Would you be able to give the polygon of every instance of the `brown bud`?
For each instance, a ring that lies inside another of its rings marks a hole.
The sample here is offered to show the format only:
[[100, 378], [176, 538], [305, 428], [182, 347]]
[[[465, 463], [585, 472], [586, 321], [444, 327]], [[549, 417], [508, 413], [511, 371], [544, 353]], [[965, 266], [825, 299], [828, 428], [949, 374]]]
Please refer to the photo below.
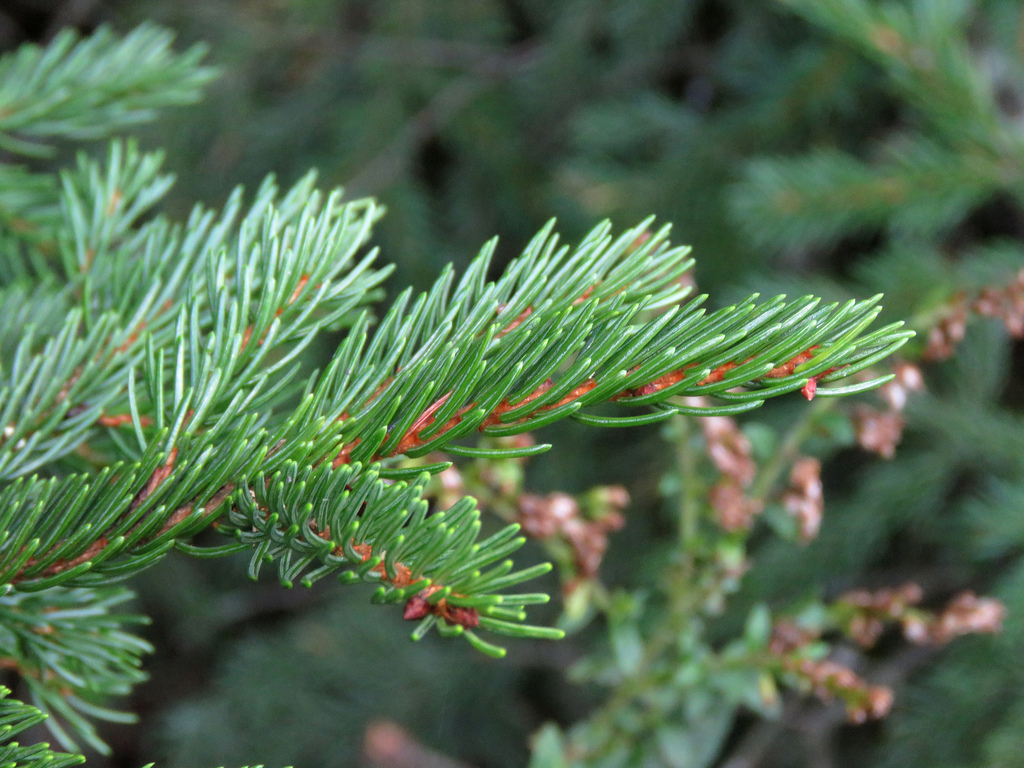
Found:
[[851, 620], [848, 628], [848, 632], [851, 638], [863, 647], [868, 648], [874, 645], [884, 630], [884, 625], [876, 618], [863, 614], [857, 614]]
[[916, 391], [922, 391], [924, 387], [923, 375], [918, 367], [910, 363], [904, 362], [897, 362], [893, 366], [894, 379], [888, 382], [878, 390], [879, 397], [889, 405], [892, 410], [901, 411], [905, 408], [909, 392]]
[[781, 656], [803, 647], [813, 641], [818, 639], [819, 633], [810, 629], [802, 627], [787, 619], [781, 619], [773, 626], [768, 648], [770, 653]]
[[[563, 537], [572, 546], [574, 563], [580, 576], [590, 578], [596, 575], [608, 542], [608, 531], [620, 529], [625, 523], [624, 517], [613, 509], [605, 509], [599, 519], [591, 521], [581, 517], [579, 505], [573, 497], [563, 493], [556, 492], [544, 497], [523, 493], [519, 498], [519, 521], [526, 533], [537, 538]], [[622, 488], [620, 494], [611, 486], [611, 494], [620, 501], [628, 501], [628, 496]]]
[[820, 528], [824, 506], [822, 482], [820, 478], [821, 464], [816, 458], [802, 457], [793, 466], [790, 476], [790, 486], [781, 499], [785, 507], [798, 521], [801, 541], [808, 542], [816, 536]]
[[404, 608], [403, 615], [403, 620], [419, 620], [431, 613], [431, 606], [422, 592], [409, 598], [406, 603]]
[[951, 356], [955, 348], [965, 336], [967, 314], [960, 297], [948, 312], [929, 332], [924, 357], [929, 360], [942, 360]]
[[712, 487], [709, 496], [710, 503], [716, 514], [719, 525], [726, 531], [746, 530], [750, 528], [754, 518], [762, 509], [762, 504], [758, 501], [745, 496], [743, 489], [735, 480], [725, 477]]
[[1001, 630], [1006, 608], [1000, 601], [990, 598], [979, 598], [973, 593], [968, 591], [960, 594], [948, 605], [946, 609], [936, 620], [931, 628], [931, 636], [936, 642], [944, 643], [957, 636], [975, 633], [995, 633]]
[[889, 459], [894, 456], [896, 447], [900, 442], [905, 421], [902, 415], [895, 410], [885, 411], [879, 411], [869, 406], [861, 405], [855, 408], [853, 412], [853, 420], [858, 443], [863, 449], [876, 453], [884, 458]]
[[441, 608], [440, 612], [443, 619], [450, 625], [459, 625], [470, 629], [478, 627], [480, 622], [479, 612], [473, 608], [449, 606], [445, 601], [439, 601], [439, 603], [445, 603]]
[[881, 719], [888, 715], [891, 710], [894, 698], [890, 688], [883, 686], [869, 686], [863, 691], [864, 695], [848, 705], [848, 715], [851, 722], [861, 724], [871, 719]]
[[707, 443], [709, 455], [719, 472], [745, 488], [753, 479], [757, 468], [751, 457], [751, 443], [732, 418], [721, 416], [712, 416], [701, 419], [701, 426]]

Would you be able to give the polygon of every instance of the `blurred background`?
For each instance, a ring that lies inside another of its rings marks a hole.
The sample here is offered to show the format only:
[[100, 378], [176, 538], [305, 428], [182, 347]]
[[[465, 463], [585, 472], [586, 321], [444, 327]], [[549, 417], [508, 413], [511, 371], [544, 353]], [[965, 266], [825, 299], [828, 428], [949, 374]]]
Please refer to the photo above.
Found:
[[[1024, 346], [1014, 322], [1024, 311], [1024, 293], [1012, 288], [1024, 258], [1024, 22], [1019, 0], [908, 0], [884, 6], [865, 0], [242, 0], [1, 0], [0, 48], [49, 39], [66, 25], [88, 32], [104, 22], [124, 32], [147, 19], [175, 30], [182, 47], [202, 40], [222, 73], [202, 103], [138, 131], [145, 147], [166, 147], [168, 168], [179, 176], [167, 209], [182, 218], [196, 201], [218, 205], [238, 183], [252, 189], [270, 172], [287, 185], [315, 166], [323, 184], [378, 197], [389, 209], [376, 234], [383, 260], [398, 265], [388, 290], [427, 286], [444, 264], [466, 265], [487, 239], [499, 235], [498, 269], [550, 218], [570, 242], [604, 218], [628, 227], [652, 214], [674, 225], [674, 241], [694, 246], [696, 284], [719, 307], [753, 291], [841, 299], [887, 293], [885, 319], [907, 318], [920, 335], [905, 356], [922, 360], [927, 390], [907, 406], [902, 443], [890, 459], [857, 445], [855, 432], [824, 450], [825, 512], [821, 535], [808, 546], [757, 538], [754, 567], [732, 609], [741, 618], [752, 603], [916, 581], [935, 605], [962, 588], [997, 595], [1009, 608], [1004, 632], [910, 653], [883, 641], [862, 674], [879, 675], [897, 692], [893, 714], [881, 721], [856, 727], [824, 704], [790, 707], [769, 727], [741, 714], [712, 764], [731, 767], [1024, 766], [1024, 568]], [[600, 622], [560, 643], [511, 642], [509, 658], [496, 662], [434, 636], [414, 646], [398, 613], [368, 605], [369, 588], [285, 590], [268, 578], [253, 586], [240, 562], [169, 559], [135, 583], [157, 653], [147, 662], [152, 679], [132, 695], [140, 724], [104, 728], [115, 756], [89, 758], [92, 765], [133, 766], [153, 760], [168, 768], [264, 763], [271, 766], [458, 765], [503, 768], [527, 764], [530, 736], [546, 721], [570, 727], [602, 699], [601, 689], [568, 682], [565, 670], [602, 639]], [[671, 457], [655, 428], [601, 432], [570, 425], [543, 437], [557, 447], [526, 468], [529, 491], [578, 493], [599, 482], [624, 484], [632, 497], [623, 530], [613, 533], [600, 575], [608, 586], [639, 590], [651, 575], [651, 558], [672, 534], [658, 489]], [[758, 412], [751, 433], [786, 421], [800, 405], [787, 401]], [[997, 291], [1003, 309], [985, 313], [972, 300]], [[560, 605], [531, 617], [552, 622]]]

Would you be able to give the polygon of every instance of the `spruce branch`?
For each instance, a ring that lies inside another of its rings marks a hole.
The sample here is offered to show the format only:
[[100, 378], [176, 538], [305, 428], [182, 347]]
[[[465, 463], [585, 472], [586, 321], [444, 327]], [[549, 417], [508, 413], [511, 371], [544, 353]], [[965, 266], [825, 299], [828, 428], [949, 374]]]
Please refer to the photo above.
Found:
[[0, 685], [0, 765], [16, 768], [64, 768], [82, 763], [86, 758], [82, 755], [52, 752], [46, 743], [27, 746], [22, 746], [17, 742], [12, 742], [11, 738], [30, 727], [45, 720], [48, 716], [36, 707], [9, 698], [11, 691], [7, 688]]
[[[445, 464], [409, 466], [432, 451], [486, 458], [527, 455], [550, 447], [495, 449], [474, 444], [472, 434], [515, 435], [570, 417], [600, 427], [649, 423], [680, 414], [740, 413], [784, 393], [842, 395], [879, 385], [884, 378], [817, 388], [853, 376], [898, 348], [912, 335], [896, 324], [873, 330], [878, 298], [823, 306], [814, 298], [755, 297], [712, 313], [699, 298], [684, 303], [688, 249], [669, 246], [667, 227], [652, 234], [649, 220], [615, 237], [605, 222], [575, 247], [562, 245], [549, 223], [498, 281], [487, 281], [493, 241], [460, 277], [448, 268], [429, 292], [403, 294], [376, 324], [368, 309], [386, 275], [365, 247], [381, 209], [369, 200], [343, 203], [340, 192], [318, 193], [312, 174], [282, 193], [269, 178], [247, 205], [238, 190], [218, 213], [197, 206], [186, 223], [173, 224], [157, 210], [172, 181], [161, 169], [161, 156], [115, 140], [101, 160], [80, 154], [77, 165], [53, 177], [14, 167], [0, 172], [0, 415], [0, 662], [21, 674], [41, 711], [57, 713], [81, 738], [102, 750], [91, 719], [125, 719], [105, 702], [141, 679], [138, 658], [149, 646], [122, 629], [137, 619], [110, 610], [129, 595], [109, 585], [153, 564], [173, 547], [199, 557], [249, 550], [252, 577], [273, 561], [284, 585], [310, 585], [327, 576], [375, 585], [374, 602], [399, 605], [417, 640], [431, 630], [465, 638], [484, 654], [505, 654], [483, 634], [555, 639], [561, 631], [526, 624], [526, 606], [546, 602], [547, 594], [506, 592], [551, 569], [546, 563], [517, 570], [510, 556], [524, 543], [515, 524], [485, 536], [475, 500], [465, 497], [443, 512], [430, 508], [423, 487]], [[165, 34], [146, 27], [119, 41], [106, 31], [82, 43], [69, 36], [0, 61], [0, 147], [23, 154], [45, 154], [59, 139], [93, 138], [149, 117], [157, 106], [190, 101], [211, 72], [197, 66], [200, 50], [174, 56]], [[324, 329], [348, 329], [326, 370], [301, 381], [299, 356]], [[192, 536], [211, 525], [234, 541], [210, 549], [191, 543]], [[688, 405], [683, 396], [702, 396], [703, 406]]]
[[861, 231], [883, 227], [925, 236], [948, 230], [960, 222], [973, 207], [1001, 188], [1005, 180], [1005, 169], [996, 158], [979, 153], [956, 152], [919, 137], [901, 136], [883, 148], [875, 162], [867, 162], [847, 153], [834, 150], [821, 150], [794, 158], [761, 159], [750, 163], [733, 197], [733, 210], [753, 240], [762, 244], [782, 248], [827, 245]]
[[[437, 449], [460, 451], [452, 442], [477, 430], [497, 436], [530, 431], [576, 413], [583, 407], [610, 401], [626, 406], [654, 405], [658, 412], [640, 418], [657, 420], [678, 412], [721, 413], [723, 406], [695, 410], [670, 399], [682, 395], [716, 395], [731, 413], [757, 407], [765, 398], [801, 389], [811, 398], [818, 382], [847, 377], [900, 347], [911, 334], [894, 325], [861, 336], [878, 311], [877, 299], [822, 307], [810, 296], [787, 304], [782, 296], [758, 305], [757, 297], [708, 315], [701, 306], [704, 296], [681, 306], [673, 306], [685, 292], [676, 280], [688, 265], [686, 250], [668, 246], [667, 228], [637, 247], [648, 234], [648, 221], [613, 240], [608, 224], [598, 226], [577, 248], [560, 247], [549, 224], [496, 283], [482, 281], [493, 245], [486, 247], [457, 284], [449, 272], [415, 301], [403, 294], [368, 342], [365, 325], [356, 326], [313, 394], [317, 401], [331, 405], [322, 415], [340, 422], [345, 445], [332, 464], [379, 461], [401, 455], [416, 457]], [[581, 416], [587, 422], [612, 425], [613, 419]], [[663, 310], [652, 320], [643, 316]]]
[[[311, 175], [280, 197], [273, 182], [264, 183], [248, 213], [242, 214], [240, 193], [233, 196], [220, 218], [198, 208], [185, 228], [172, 226], [158, 216], [138, 229], [106, 227], [102, 216], [70, 216], [77, 237], [68, 240], [68, 254], [83, 253], [80, 242], [102, 243], [86, 261], [64, 260], [84, 267], [84, 276], [71, 280], [67, 293], [79, 292], [82, 306], [70, 309], [57, 336], [40, 348], [32, 332], [21, 337], [0, 390], [4, 429], [0, 447], [6, 479], [22, 478], [3, 489], [6, 532], [0, 549], [3, 577], [25, 589], [39, 589], [78, 577], [116, 556], [130, 554], [92, 579], [98, 583], [152, 563], [181, 535], [198, 529], [276, 441], [258, 428], [296, 371], [295, 357], [321, 328], [344, 325], [347, 315], [370, 299], [387, 270], [370, 270], [373, 253], [354, 261], [380, 211], [366, 200], [341, 205], [338, 192], [325, 198], [315, 191]], [[116, 189], [141, 191], [118, 199], [129, 211], [151, 184], [122, 184], [117, 181], [153, 164], [115, 143], [107, 173], [85, 160], [79, 177], [89, 182], [67, 210], [107, 211]], [[100, 473], [45, 479], [25, 476], [42, 465], [55, 466], [72, 451], [92, 458]], [[120, 434], [126, 427], [134, 433], [134, 441]], [[134, 279], [125, 280], [119, 263]], [[71, 176], [64, 188], [75, 190]]]
[[[32, 269], [45, 262], [41, 251], [45, 246], [47, 234], [59, 219], [56, 183], [50, 174], [35, 173], [21, 166], [0, 164], [0, 249], [0, 282], [8, 284], [21, 279], [29, 279], [41, 276]], [[22, 248], [29, 245], [35, 246], [30, 250]], [[43, 276], [50, 270], [44, 268]], [[30, 259], [35, 263], [25, 264]]]
[[206, 49], [198, 45], [181, 54], [171, 52], [172, 34], [151, 25], [143, 25], [121, 38], [104, 26], [84, 40], [71, 31], [63, 31], [46, 47], [27, 45], [0, 60], [0, 148], [17, 154], [38, 156], [52, 153], [52, 139], [92, 139], [102, 137], [122, 128], [152, 119], [160, 108], [198, 101], [202, 87], [212, 78], [215, 70], [198, 64]]
[[[31, 692], [33, 704], [44, 714], [56, 714], [92, 747], [107, 755], [109, 749], [97, 734], [89, 718], [120, 722], [135, 722], [132, 714], [108, 709], [106, 700], [111, 696], [127, 694], [134, 685], [147, 677], [141, 670], [141, 655], [153, 651], [148, 643], [122, 629], [123, 625], [146, 623], [146, 617], [113, 613], [112, 608], [134, 597], [131, 591], [106, 587], [101, 589], [59, 589], [40, 594], [13, 592], [0, 597], [0, 666], [16, 670]], [[79, 750], [74, 740], [52, 717], [47, 722], [48, 727], [65, 748]]]
[[[443, 634], [463, 634], [482, 651], [502, 652], [472, 631], [476, 627], [514, 636], [551, 636], [551, 631], [525, 625], [523, 607], [541, 595], [499, 596], [499, 591], [547, 570], [546, 564], [514, 573], [505, 557], [522, 543], [513, 526], [480, 543], [476, 505], [467, 498], [443, 514], [426, 515], [423, 468], [403, 469], [395, 461], [439, 450], [485, 457], [489, 450], [457, 442], [476, 431], [498, 436], [529, 431], [569, 416], [597, 425], [643, 424], [679, 413], [735, 413], [759, 406], [765, 398], [801, 389], [812, 398], [818, 384], [850, 376], [901, 346], [910, 335], [895, 324], [869, 333], [878, 299], [821, 307], [814, 298], [756, 300], [707, 314], [700, 298], [682, 305], [689, 249], [669, 246], [667, 226], [652, 235], [649, 220], [615, 238], [605, 222], [575, 247], [563, 246], [548, 224], [497, 282], [486, 281], [493, 241], [460, 278], [447, 269], [428, 293], [401, 295], [373, 333], [367, 309], [387, 271], [370, 268], [376, 252], [359, 256], [381, 211], [369, 200], [341, 203], [340, 190], [322, 197], [310, 175], [282, 195], [269, 178], [245, 212], [239, 190], [218, 214], [197, 207], [183, 227], [154, 212], [170, 185], [158, 155], [141, 153], [133, 143], [113, 142], [103, 161], [81, 155], [56, 188], [55, 221], [32, 232], [37, 252], [49, 241], [53, 257], [37, 259], [7, 288], [22, 319], [35, 308], [24, 288], [32, 277], [48, 286], [42, 318], [20, 335], [5, 321], [0, 338], [18, 339], [12, 353], [0, 348], [0, 456], [1, 580], [22, 595], [66, 585], [102, 585], [152, 564], [173, 546], [199, 553], [186, 540], [213, 521], [240, 541], [212, 553], [254, 547], [253, 576], [265, 557], [277, 558], [282, 581], [310, 583], [345, 565], [341, 579], [379, 581], [378, 601], [406, 603], [405, 616], [422, 620], [417, 637], [435, 624]], [[351, 326], [329, 366], [285, 412], [280, 405], [296, 391], [297, 357], [321, 329]], [[580, 408], [611, 403], [645, 410], [627, 417], [580, 413]], [[720, 404], [700, 408], [684, 405], [680, 395], [714, 395]], [[122, 48], [107, 50], [103, 71], [117, 74]], [[60, 74], [60, 45], [37, 67]], [[821, 392], [840, 395], [878, 385], [879, 379]]]
[[[752, 163], [733, 197], [734, 212], [756, 242], [778, 247], [828, 244], [863, 229], [882, 227], [923, 236], [939, 235], [960, 223], [970, 211], [1000, 191], [1020, 196], [1021, 145], [1014, 120], [1000, 111], [989, 67], [979, 66], [966, 38], [967, 6], [955, 3], [872, 4], [853, 0], [780, 0], [791, 10], [854, 46], [859, 53], [880, 66], [890, 87], [922, 116], [920, 131], [898, 132], [876, 148], [868, 161], [834, 150], [819, 150], [798, 158], [760, 160]], [[983, 53], [987, 57], [1004, 57], [1008, 54], [991, 47]]]
[[[174, 362], [156, 345], [150, 330], [141, 375], [130, 370], [127, 390], [129, 419], [107, 428], [113, 444], [134, 462], [106, 468], [89, 484], [84, 476], [45, 481], [33, 477], [2, 491], [10, 525], [3, 578], [28, 591], [64, 583], [88, 583], [134, 572], [209, 523], [222, 503], [234, 504], [257, 489], [241, 478], [272, 475], [292, 463], [299, 467], [371, 463], [434, 451], [478, 429], [492, 435], [524, 432], [576, 413], [580, 407], [613, 400], [621, 405], [654, 405], [656, 419], [678, 412], [716, 413], [751, 409], [768, 397], [802, 388], [809, 397], [817, 383], [851, 375], [902, 345], [910, 335], [893, 325], [865, 334], [878, 309], [875, 300], [820, 307], [814, 299], [748, 301], [705, 316], [700, 299], [679, 307], [679, 274], [690, 265], [684, 249], [669, 247], [666, 228], [645, 242], [647, 222], [615, 239], [602, 224], [575, 249], [559, 246], [549, 224], [497, 283], [484, 280], [492, 243], [457, 282], [450, 271], [415, 301], [403, 294], [368, 341], [368, 314], [359, 317], [328, 369], [283, 423], [251, 410], [267, 377], [290, 359], [289, 353], [267, 367], [264, 350], [281, 338], [304, 344], [312, 330], [292, 333], [286, 319], [308, 317], [309, 308], [291, 308], [319, 275], [313, 262], [300, 269], [293, 262], [303, 250], [278, 248], [266, 232], [264, 246], [233, 266], [242, 279], [239, 291], [209, 292], [209, 303], [191, 303], [191, 290], [174, 326]], [[264, 284], [274, 287], [251, 325], [242, 320], [264, 252], [270, 260]], [[670, 400], [674, 395], [715, 395], [726, 406], [695, 409]], [[232, 261], [221, 252], [202, 285], [223, 285]], [[321, 243], [316, 237], [300, 237], [286, 229], [278, 237], [290, 243]], [[132, 427], [138, 448], [115, 436], [122, 425]], [[830, 391], [838, 395], [878, 385], [878, 379]], [[386, 465], [381, 475], [395, 477], [409, 472]], [[283, 268], [293, 280], [276, 283], [271, 276]], [[356, 302], [347, 298], [338, 311], [349, 312]], [[214, 323], [209, 335], [203, 333], [206, 316]], [[639, 313], [663, 312], [644, 322]], [[395, 553], [393, 541], [380, 549]]]
[[788, 8], [854, 46], [866, 57], [881, 66], [898, 93], [924, 115], [943, 138], [965, 148], [973, 145], [999, 153], [1015, 144], [1001, 125], [999, 111], [990, 81], [983, 76], [983, 69], [974, 63], [965, 32], [969, 28], [968, 5], [953, 2], [867, 3], [856, 0], [779, 0]]
[[422, 493], [430, 475], [424, 472], [410, 484], [380, 480], [378, 468], [349, 465], [334, 469], [325, 464], [314, 470], [290, 463], [271, 477], [263, 475], [244, 482], [225, 518], [214, 524], [219, 531], [236, 535], [239, 549], [254, 549], [249, 574], [256, 579], [264, 562], [277, 560], [279, 576], [287, 587], [300, 578], [304, 587], [344, 567], [339, 577], [343, 583], [367, 582], [379, 585], [372, 602], [386, 604], [403, 603], [406, 620], [421, 620], [412, 637], [419, 640], [435, 625], [444, 634], [461, 634], [476, 648], [493, 656], [504, 656], [505, 650], [482, 639], [472, 630], [479, 628], [510, 636], [544, 638], [562, 637], [561, 631], [521, 624], [526, 618], [523, 606], [547, 602], [546, 594], [497, 594], [502, 590], [551, 570], [547, 563], [515, 572], [507, 556], [524, 544], [517, 525], [509, 525], [483, 541], [478, 541], [481, 525], [474, 500], [466, 497], [446, 511], [431, 513]]
[[[139, 153], [133, 145], [114, 142], [104, 163], [80, 157], [77, 170], [63, 174], [61, 251], [64, 289], [50, 293], [48, 311], [25, 326], [18, 322], [39, 304], [20, 283], [8, 290], [22, 308], [0, 321], [0, 335], [16, 343], [13, 354], [0, 347], [0, 479], [21, 476], [59, 460], [88, 443], [97, 454], [135, 460], [146, 445], [144, 424], [159, 432], [166, 421], [181, 428], [196, 395], [202, 394], [205, 411], [189, 416], [193, 429], [203, 428], [202, 416], [222, 413], [235, 396], [252, 411], [273, 403], [294, 371], [293, 360], [322, 327], [338, 327], [349, 313], [370, 300], [388, 270], [370, 270], [372, 254], [354, 261], [380, 211], [369, 201], [340, 204], [340, 191], [326, 198], [315, 192], [312, 174], [281, 195], [270, 178], [261, 187], [247, 213], [243, 211], [241, 190], [236, 190], [219, 216], [197, 207], [184, 228], [158, 216], [136, 227], [167, 190], [169, 179], [159, 173], [159, 156]], [[118, 428], [132, 424], [131, 410], [167, 402], [168, 409], [138, 417], [135, 448], [118, 437]], [[164, 350], [174, 350], [179, 365], [165, 366]], [[191, 392], [174, 388], [188, 380]], [[62, 323], [54, 321], [63, 308]]]
[[[405, 476], [405, 470], [361, 466], [355, 452], [371, 463], [440, 449], [461, 452], [449, 442], [472, 431], [517, 433], [577, 412], [581, 403], [607, 400], [660, 406], [659, 419], [677, 412], [719, 413], [723, 408], [694, 408], [666, 400], [673, 394], [713, 394], [744, 411], [772, 396], [802, 388], [812, 398], [816, 382], [850, 375], [902, 345], [910, 335], [894, 325], [861, 336], [879, 309], [874, 301], [819, 307], [810, 297], [788, 304], [781, 298], [758, 306], [755, 298], [704, 318], [699, 303], [672, 308], [647, 323], [634, 322], [641, 310], [674, 300], [680, 291], [676, 270], [688, 267], [684, 249], [670, 249], [664, 231], [637, 250], [634, 246], [647, 223], [612, 241], [606, 224], [597, 228], [578, 249], [559, 248], [549, 225], [498, 283], [485, 283], [489, 246], [456, 285], [450, 271], [414, 302], [404, 294], [368, 341], [365, 320], [357, 325], [308, 399], [321, 423], [340, 425], [341, 435], [359, 435], [332, 458], [312, 474], [301, 465], [326, 459], [309, 455], [310, 442], [282, 436], [272, 462], [305, 453], [270, 479], [265, 472], [232, 495], [227, 521], [216, 526], [257, 547], [250, 573], [257, 574], [262, 560], [278, 558], [281, 580], [289, 585], [304, 573], [307, 584], [345, 565], [344, 581], [381, 581], [377, 602], [406, 602], [405, 618], [425, 618], [414, 638], [435, 625], [445, 633], [463, 634], [481, 651], [503, 653], [470, 631], [477, 626], [508, 635], [541, 636], [543, 629], [521, 625], [521, 604], [493, 592], [536, 574], [534, 569], [506, 576], [512, 562], [501, 564], [495, 577], [479, 569], [516, 549], [515, 526], [497, 535], [500, 547], [492, 553], [493, 540], [474, 546], [478, 525], [471, 501], [465, 500], [444, 514], [425, 517], [426, 504], [420, 499], [425, 474], [412, 485], [383, 485], [377, 476]], [[839, 394], [875, 386], [883, 379], [833, 391]], [[754, 386], [749, 392], [729, 392], [741, 383]]]

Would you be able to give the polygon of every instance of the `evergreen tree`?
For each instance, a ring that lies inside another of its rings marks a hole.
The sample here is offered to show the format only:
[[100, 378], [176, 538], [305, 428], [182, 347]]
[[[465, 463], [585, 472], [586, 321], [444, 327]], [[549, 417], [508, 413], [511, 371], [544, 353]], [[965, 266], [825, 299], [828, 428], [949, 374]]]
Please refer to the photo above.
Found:
[[[466, 496], [442, 511], [428, 504], [428, 482], [450, 463], [425, 459], [435, 452], [503, 463], [544, 452], [549, 445], [476, 443], [474, 433], [500, 440], [568, 418], [596, 426], [639, 426], [689, 415], [711, 417], [747, 412], [774, 396], [802, 391], [808, 399], [865, 392], [894, 377], [853, 377], [889, 356], [912, 336], [895, 323], [874, 329], [878, 298], [823, 304], [815, 299], [749, 299], [709, 312], [681, 279], [692, 261], [648, 220], [615, 236], [606, 222], [569, 247], [546, 225], [496, 279], [488, 279], [492, 240], [459, 276], [449, 268], [425, 292], [404, 291], [374, 323], [370, 309], [386, 276], [368, 242], [382, 209], [371, 200], [318, 192], [311, 174], [284, 190], [267, 178], [250, 197], [234, 191], [218, 212], [197, 205], [181, 224], [156, 209], [171, 184], [158, 156], [116, 139], [98, 157], [82, 152], [74, 165], [50, 169], [43, 159], [64, 143], [108, 136], [170, 105], [193, 101], [212, 73], [198, 64], [201, 50], [173, 54], [167, 33], [145, 26], [122, 38], [104, 29], [83, 40], [65, 32], [45, 47], [26, 46], [0, 61], [0, 142], [13, 159], [4, 166], [3, 207], [0, 447], [2, 658], [35, 709], [10, 701], [7, 739], [43, 712], [64, 747], [106, 749], [92, 721], [129, 719], [109, 701], [141, 680], [140, 658], [150, 647], [126, 628], [141, 619], [112, 611], [131, 594], [115, 584], [152, 566], [172, 550], [205, 557], [248, 552], [252, 577], [272, 562], [283, 585], [310, 585], [327, 576], [375, 585], [374, 602], [399, 605], [417, 640], [434, 628], [494, 657], [506, 652], [483, 634], [542, 639], [561, 637], [563, 631], [526, 623], [525, 607], [547, 601], [545, 593], [504, 591], [549, 570], [547, 563], [516, 570], [508, 556], [524, 543], [515, 524], [483, 537], [475, 500]], [[831, 678], [805, 644], [773, 651], [766, 613], [759, 609], [748, 623], [741, 671], [798, 678], [848, 698], [852, 714], [879, 709], [872, 689]], [[695, 607], [676, 607], [638, 660], [628, 620], [614, 637], [620, 671], [650, 674], [648, 660], [691, 643], [676, 636]], [[713, 552], [684, 524], [684, 586], [703, 569], [720, 592], [729, 536], [715, 538]], [[341, 331], [340, 341], [320, 371], [308, 371], [300, 354], [324, 331]], [[661, 753], [683, 755], [689, 732], [653, 724]], [[711, 717], [720, 739], [748, 685], [728, 686], [721, 670], [728, 711]], [[70, 758], [10, 744], [15, 764], [41, 765]], [[596, 756], [621, 746], [600, 731], [583, 742]], [[691, 704], [693, 723], [707, 721], [709, 704]], [[227, 544], [195, 539], [207, 527], [226, 537]], [[612, 700], [612, 737], [623, 728]], [[560, 750], [548, 746], [538, 760], [559, 759]]]
[[[736, 730], [722, 762], [734, 755], [742, 764], [993, 765], [1012, 763], [1017, 733], [1016, 659], [1020, 600], [1015, 594], [1019, 508], [1020, 331], [1021, 214], [1019, 200], [1020, 8], [1016, 2], [656, 2], [626, 3], [505, 3], [411, 4], [299, 4], [279, 7], [271, 22], [220, 3], [198, 25], [171, 6], [154, 2], [146, 8], [193, 36], [223, 35], [237, 53], [225, 56], [236, 75], [218, 101], [226, 119], [206, 121], [216, 157], [234, 173], [256, 173], [266, 157], [293, 174], [311, 157], [337, 180], [368, 180], [392, 211], [380, 228], [390, 253], [444, 261], [494, 231], [515, 243], [554, 211], [572, 233], [596, 216], [630, 222], [651, 212], [675, 222], [695, 248], [700, 286], [719, 296], [739, 297], [751, 289], [816, 293], [836, 300], [885, 290], [890, 318], [907, 318], [922, 333], [904, 355], [922, 364], [926, 394], [908, 393], [902, 412], [884, 399], [809, 425], [811, 450], [823, 457], [826, 513], [821, 536], [804, 550], [764, 540], [721, 637], [741, 624], [749, 606], [763, 600], [780, 612], [799, 595], [833, 596], [859, 585], [893, 588], [911, 579], [923, 586], [925, 604], [939, 606], [963, 589], [995, 590], [1008, 606], [1008, 630], [941, 651], [901, 648], [886, 635], [867, 669], [897, 687], [895, 711], [868, 739], [843, 729], [843, 713], [791, 705], [780, 720]], [[659, 584], [658, 553], [667, 535], [650, 498], [634, 492], [636, 503], [605, 564], [606, 581], [631, 586]], [[503, 753], [471, 742], [479, 720], [456, 737], [438, 737], [438, 726], [411, 720], [421, 737], [483, 762]], [[756, 450], [789, 425], [794, 412], [764, 409], [743, 429]], [[648, 487], [667, 466], [657, 449], [614, 446], [655, 466], [634, 488]], [[535, 462], [533, 482], [549, 489], [572, 474], [566, 467], [556, 482]], [[581, 717], [579, 710], [549, 694], [563, 722]], [[870, 461], [854, 446], [858, 439], [890, 461]], [[188, 183], [215, 191], [220, 180], [206, 173]], [[195, 157], [195, 149], [177, 145], [178, 157]], [[263, 99], [268, 85], [285, 97]]]

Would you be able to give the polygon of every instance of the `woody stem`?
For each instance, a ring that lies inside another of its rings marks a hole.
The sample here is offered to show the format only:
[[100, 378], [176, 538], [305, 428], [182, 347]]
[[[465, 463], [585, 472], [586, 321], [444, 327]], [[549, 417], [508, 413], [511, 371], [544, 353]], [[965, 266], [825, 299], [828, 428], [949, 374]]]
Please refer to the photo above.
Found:
[[699, 524], [702, 511], [701, 490], [698, 476], [697, 455], [690, 443], [690, 423], [687, 417], [676, 415], [670, 421], [671, 438], [681, 486], [678, 499], [680, 528], [677, 557], [664, 575], [663, 590], [667, 603], [647, 642], [635, 670], [618, 684], [599, 713], [592, 718], [593, 729], [600, 739], [585, 755], [590, 758], [598, 758], [605, 755], [625, 733], [619, 718], [632, 702], [657, 685], [660, 672], [658, 661], [676, 645], [703, 601], [699, 587], [693, 583], [699, 544]]
[[676, 415], [671, 418], [671, 427], [673, 431], [675, 455], [681, 485], [679, 501], [680, 541], [684, 553], [691, 559], [697, 540], [701, 508], [700, 501], [700, 491], [697, 474], [696, 456], [690, 445], [690, 421], [686, 416]]

